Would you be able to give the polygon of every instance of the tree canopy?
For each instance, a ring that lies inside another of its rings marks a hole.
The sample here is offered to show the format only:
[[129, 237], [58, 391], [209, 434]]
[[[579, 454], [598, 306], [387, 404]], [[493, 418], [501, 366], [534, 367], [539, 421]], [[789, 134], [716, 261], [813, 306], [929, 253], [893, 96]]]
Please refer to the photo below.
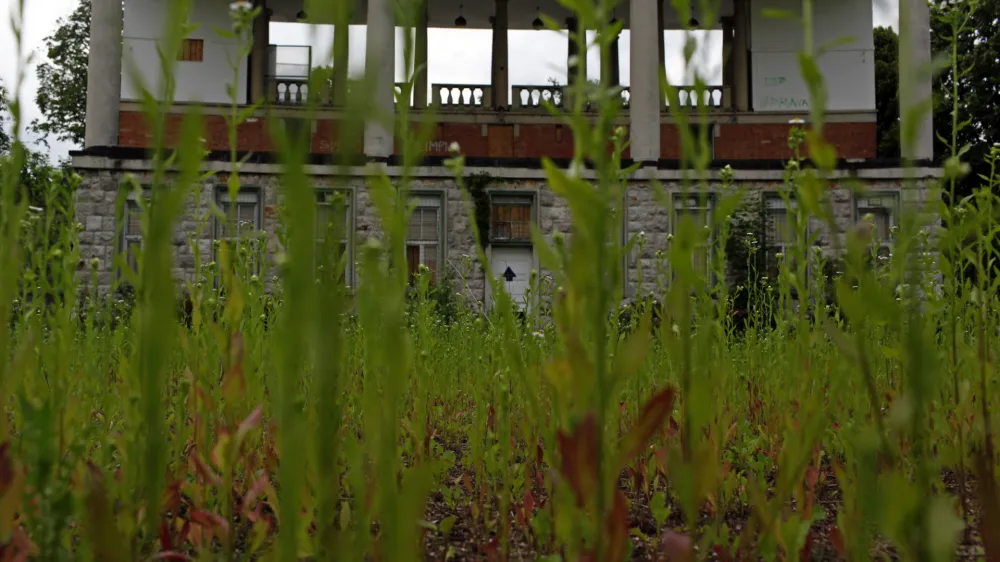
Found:
[[8, 131], [11, 121], [9, 114], [9, 102], [7, 88], [0, 82], [0, 155], [4, 155], [10, 150], [11, 144], [11, 139]]
[[33, 128], [43, 136], [54, 135], [57, 139], [82, 145], [84, 141], [90, 22], [91, 18], [91, 0], [80, 0], [78, 6], [68, 18], [61, 18], [55, 31], [44, 40], [48, 60], [38, 65], [36, 72], [39, 84], [36, 96], [36, 102], [43, 116], [33, 123]]
[[888, 27], [875, 27], [874, 32], [875, 62], [874, 66], [877, 122], [877, 156], [881, 158], [896, 158], [900, 157], [898, 67], [899, 43], [898, 37], [894, 30]]
[[[935, 80], [936, 95], [934, 120], [935, 136], [935, 155], [940, 159], [948, 154], [952, 130], [952, 107], [957, 101], [959, 124], [968, 119], [968, 126], [960, 126], [957, 134], [958, 146], [969, 145], [971, 149], [965, 160], [974, 163], [983, 162], [990, 146], [1000, 140], [1000, 2], [992, 0], [980, 2], [964, 2], [958, 7], [947, 4], [936, 4], [931, 7], [932, 39], [932, 51], [950, 56], [953, 52], [951, 41], [952, 29], [949, 20], [950, 10], [972, 10], [970, 22], [958, 36], [954, 51], [959, 75], [956, 81], [951, 72], [943, 72]], [[956, 85], [958, 96], [953, 94]]]

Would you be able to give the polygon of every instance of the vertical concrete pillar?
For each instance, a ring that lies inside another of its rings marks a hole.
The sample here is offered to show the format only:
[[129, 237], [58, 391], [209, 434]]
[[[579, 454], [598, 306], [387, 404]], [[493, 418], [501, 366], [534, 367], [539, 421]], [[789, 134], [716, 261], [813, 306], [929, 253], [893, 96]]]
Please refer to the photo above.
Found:
[[748, 0], [734, 0], [734, 18], [732, 60], [733, 76], [732, 86], [733, 90], [733, 105], [737, 111], [745, 112], [750, 110], [749, 91], [749, 58], [748, 45], [749, 25]]
[[492, 58], [491, 85], [492, 107], [507, 108], [510, 104], [508, 91], [509, 87], [509, 37], [508, 0], [495, 0], [495, 14], [493, 22], [492, 47]]
[[414, 44], [414, 67], [416, 74], [414, 85], [414, 104], [416, 108], [426, 108], [428, 104], [428, 82], [429, 78], [428, 55], [428, 21], [427, 0], [423, 0], [418, 8], [417, 21]]
[[368, 0], [365, 73], [367, 86], [371, 88], [372, 103], [370, 109], [373, 113], [368, 119], [365, 126], [364, 141], [365, 156], [375, 158], [387, 158], [393, 154], [394, 144], [395, 86], [394, 82], [395, 60], [394, 0]]
[[122, 0], [93, 0], [90, 30], [85, 127], [85, 148], [114, 146], [118, 145], [119, 111], [122, 79], [123, 5]]
[[657, 42], [662, 43], [656, 4], [647, 0], [630, 0], [630, 74], [631, 78], [629, 115], [630, 123], [631, 156], [633, 160], [647, 162], [658, 161], [660, 152], [660, 111], [662, 107], [658, 76]]
[[267, 100], [269, 91], [268, 86], [270, 69], [269, 68], [269, 35], [270, 13], [266, 5], [266, 0], [257, 0], [256, 5], [262, 9], [255, 19], [252, 28], [252, 51], [250, 57], [251, 90], [249, 102], [254, 103]]
[[665, 44], [664, 36], [665, 28], [664, 0], [655, 0], [657, 12], [656, 14], [657, 30], [658, 75], [658, 83], [660, 90], [660, 103], [665, 106], [667, 98], [666, 91], [666, 67]]
[[574, 85], [580, 82], [585, 82], [587, 77], [587, 55], [585, 51], [581, 52], [577, 44], [579, 34], [584, 34], [584, 44], [586, 44], [585, 35], [586, 31], [580, 27], [579, 22], [576, 18], [569, 18], [566, 20], [568, 35], [567, 85]]
[[[933, 160], [933, 135], [932, 112], [928, 109], [920, 112], [917, 122], [912, 122], [913, 108], [924, 106], [933, 95], [931, 75], [924, 71], [931, 60], [930, 29], [930, 17], [928, 5], [925, 0], [901, 0], [899, 9], [900, 27], [900, 90], [899, 94], [900, 102], [902, 153], [903, 158], [909, 160]], [[906, 142], [906, 138], [912, 138], [913, 142]]]

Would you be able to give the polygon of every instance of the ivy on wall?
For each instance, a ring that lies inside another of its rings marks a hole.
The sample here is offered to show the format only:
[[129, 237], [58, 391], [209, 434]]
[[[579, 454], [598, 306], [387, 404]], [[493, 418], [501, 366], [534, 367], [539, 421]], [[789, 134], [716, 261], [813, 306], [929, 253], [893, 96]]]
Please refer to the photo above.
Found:
[[476, 224], [480, 234], [480, 240], [484, 251], [489, 241], [490, 217], [490, 202], [487, 190], [489, 186], [493, 183], [494, 179], [488, 172], [478, 172], [471, 175], [465, 179], [465, 188], [469, 192], [474, 208], [475, 218]]

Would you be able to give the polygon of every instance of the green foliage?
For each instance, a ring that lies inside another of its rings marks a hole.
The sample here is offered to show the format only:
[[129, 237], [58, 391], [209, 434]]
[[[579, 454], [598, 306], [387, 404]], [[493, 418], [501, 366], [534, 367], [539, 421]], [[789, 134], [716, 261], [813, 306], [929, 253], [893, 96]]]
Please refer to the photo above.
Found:
[[877, 123], [876, 143], [878, 158], [900, 158], [899, 131], [899, 39], [895, 31], [888, 27], [875, 27], [874, 32], [875, 60], [875, 79]]
[[0, 155], [4, 155], [8, 154], [11, 148], [11, 139], [8, 130], [10, 123], [8, 91], [4, 84], [0, 81]]
[[38, 83], [36, 102], [43, 117], [32, 124], [33, 129], [45, 136], [51, 135], [81, 147], [84, 141], [86, 100], [91, 11], [91, 0], [81, 0], [68, 18], [59, 18], [55, 31], [45, 39], [46, 54], [47, 60], [36, 67]]
[[[566, 171], [544, 159], [546, 183], [572, 210], [571, 232], [548, 238], [535, 228], [534, 247], [548, 276], [532, 275], [529, 307], [520, 311], [498, 281], [487, 276], [495, 300], [485, 313], [458, 304], [450, 267], [410, 277], [405, 257], [411, 174], [427, 142], [420, 134], [403, 137], [403, 173], [395, 178], [373, 167], [365, 189], [379, 216], [379, 233], [354, 248], [361, 275], [353, 296], [344, 284], [338, 225], [321, 245], [316, 242], [316, 196], [301, 147], [271, 116], [272, 133], [282, 165], [279, 249], [270, 278], [262, 233], [242, 233], [205, 256], [192, 240], [196, 275], [184, 283], [186, 309], [179, 311], [173, 272], [173, 233], [184, 204], [212, 179], [204, 170], [203, 122], [195, 110], [185, 116], [176, 150], [166, 148], [170, 79], [160, 93], [137, 85], [156, 146], [138, 266], [111, 300], [95, 292], [97, 269], [81, 268], [77, 229], [56, 217], [71, 216], [73, 180], [33, 159], [16, 139], [0, 170], [0, 317], [14, 319], [0, 335], [0, 545], [4, 557], [54, 560], [224, 559], [419, 560], [428, 556], [563, 560], [623, 560], [630, 557], [757, 559], [896, 557], [948, 561], [961, 549], [996, 558], [993, 529], [1000, 517], [992, 413], [1000, 404], [995, 387], [999, 282], [984, 273], [995, 264], [1000, 149], [991, 150], [972, 196], [954, 210], [938, 205], [935, 185], [926, 208], [905, 209], [889, 260], [872, 268], [872, 225], [863, 220], [833, 245], [843, 263], [815, 262], [807, 218], [838, 229], [827, 200], [836, 152], [822, 137], [822, 112], [816, 112], [812, 130], [793, 129], [782, 194], [799, 202], [790, 217], [795, 236], [785, 258], [765, 265], [758, 242], [766, 228], [762, 208], [725, 196], [706, 224], [684, 215], [660, 260], [671, 267], [644, 281], [658, 290], [621, 310], [625, 263], [645, 237], [623, 241], [623, 202], [634, 170], [620, 167], [626, 142], [618, 93], [577, 81], [564, 109], [548, 108], [572, 128], [577, 153]], [[711, 150], [706, 107], [689, 108], [664, 84], [689, 173], [680, 191], [700, 197], [707, 193]], [[466, 176], [461, 156], [447, 161], [463, 191], [481, 265], [488, 268], [480, 208], [488, 177]], [[171, 78], [194, 0], [171, 2], [160, 55], [161, 71]], [[616, 32], [609, 3], [566, 0], [584, 29], [594, 30], [603, 56]], [[799, 60], [817, 108], [826, 96], [810, 40]], [[345, 129], [372, 118], [366, 82], [352, 96]], [[249, 23], [257, 12], [237, 10], [229, 34], [246, 52]], [[232, 195], [241, 188], [241, 165], [233, 150], [224, 178]], [[946, 186], [960, 173], [965, 152], [952, 138]], [[233, 103], [226, 117], [231, 139], [251, 112]], [[215, 207], [195, 222], [225, 221], [233, 233], [235, 217]], [[744, 297], [748, 314], [738, 336], [729, 317]], [[714, 244], [710, 272], [694, 264], [705, 244]], [[831, 314], [809, 314], [830, 293], [838, 302]], [[309, 13], [327, 8], [342, 26], [348, 14], [312, 1]], [[934, 212], [948, 219], [948, 230], [932, 230]], [[656, 204], [672, 205], [655, 181]], [[816, 273], [830, 268], [844, 272], [832, 280]], [[713, 22], [712, 6], [702, 6], [698, 16]], [[981, 275], [957, 282], [966, 267]], [[235, 85], [241, 56], [231, 59]], [[315, 118], [317, 99], [302, 114]], [[731, 169], [721, 183], [734, 187]]]
[[494, 180], [492, 176], [487, 172], [479, 172], [466, 177], [463, 186], [470, 196], [474, 210], [474, 217], [478, 230], [482, 235], [480, 242], [484, 251], [488, 243], [488, 234], [491, 228], [490, 203], [490, 198], [487, 190], [493, 184]]

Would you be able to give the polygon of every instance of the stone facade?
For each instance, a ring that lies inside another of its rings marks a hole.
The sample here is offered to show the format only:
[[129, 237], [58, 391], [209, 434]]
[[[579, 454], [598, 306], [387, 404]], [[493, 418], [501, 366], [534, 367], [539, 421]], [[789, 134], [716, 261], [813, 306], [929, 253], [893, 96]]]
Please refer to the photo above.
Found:
[[[115, 257], [124, 245], [115, 206], [131, 177], [139, 186], [150, 182], [149, 172], [141, 170], [126, 171], [120, 168], [114, 171], [106, 169], [78, 169], [84, 178], [77, 196], [77, 217], [84, 228], [80, 235], [81, 257], [85, 263], [96, 257], [99, 261], [97, 276], [101, 292], [110, 291], [116, 280]], [[458, 287], [466, 287], [466, 297], [474, 301], [487, 301], [489, 297], [482, 269], [477, 265], [469, 272], [461, 265], [476, 257], [474, 236], [461, 191], [456, 182], [440, 169], [424, 175], [418, 170], [410, 188], [415, 192], [441, 195], [444, 233], [442, 255]], [[643, 233], [646, 240], [641, 253], [635, 250], [625, 261], [625, 297], [636, 295], [641, 270], [645, 290], [649, 290], [658, 271], [657, 251], [666, 252], [675, 226], [673, 209], [657, 200], [649, 179], [637, 179], [628, 185], [625, 200], [625, 236]], [[225, 187], [227, 177], [224, 172], [201, 184], [196, 192], [190, 194], [184, 213], [174, 232], [175, 277], [182, 281], [195, 282], [195, 247], [200, 252], [202, 264], [212, 261], [215, 227], [210, 204]], [[532, 194], [534, 203], [533, 219], [548, 240], [556, 233], [571, 234], [572, 217], [566, 202], [549, 190], [541, 172], [533, 170], [522, 173], [494, 170], [495, 181], [488, 188], [491, 193]], [[347, 189], [350, 195], [355, 250], [368, 238], [380, 236], [380, 223], [362, 174], [335, 185], [330, 174], [315, 173], [311, 180], [317, 189]], [[260, 191], [260, 227], [272, 256], [280, 249], [277, 237], [281, 200], [280, 178], [270, 166], [258, 166], [252, 171], [240, 174], [240, 185]], [[816, 234], [816, 245], [828, 253], [857, 221], [856, 197], [849, 181], [831, 186], [829, 195], [837, 229], [832, 235], [821, 221], [811, 218], [809, 229]], [[861, 179], [866, 188], [900, 202], [897, 211], [918, 207], [927, 200], [926, 180], [916, 189], [904, 189], [901, 174], [884, 173]], [[761, 178], [736, 178], [730, 188], [758, 198], [781, 188], [780, 173], [758, 174]], [[668, 177], [656, 179], [670, 194], [678, 193], [680, 182], [663, 172]], [[722, 185], [716, 178], [710, 185], [710, 191], [721, 195]], [[535, 252], [535, 269], [540, 269]]]

